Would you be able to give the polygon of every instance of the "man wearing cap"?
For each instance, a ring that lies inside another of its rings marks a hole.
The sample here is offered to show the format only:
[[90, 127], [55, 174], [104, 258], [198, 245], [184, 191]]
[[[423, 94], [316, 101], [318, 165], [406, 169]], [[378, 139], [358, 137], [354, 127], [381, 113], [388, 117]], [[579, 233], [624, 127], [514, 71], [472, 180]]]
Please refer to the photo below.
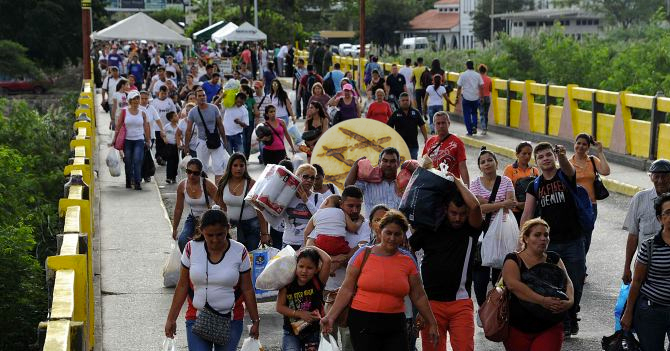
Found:
[[116, 91], [116, 87], [118, 83], [122, 78], [119, 76], [119, 72], [118, 67], [114, 66], [110, 66], [112, 67], [108, 67], [108, 72], [109, 72], [103, 82], [102, 87], [102, 100], [107, 102], [109, 97], [113, 96]]
[[632, 279], [631, 266], [632, 260], [634, 255], [643, 242], [657, 234], [661, 229], [661, 224], [658, 220], [654, 208], [654, 202], [657, 197], [662, 194], [670, 191], [670, 161], [663, 159], [658, 159], [651, 164], [649, 171], [649, 177], [654, 187], [638, 192], [631, 200], [628, 212], [623, 224], [623, 229], [629, 232], [627, 240], [625, 262], [622, 279], [625, 284], [630, 284]]

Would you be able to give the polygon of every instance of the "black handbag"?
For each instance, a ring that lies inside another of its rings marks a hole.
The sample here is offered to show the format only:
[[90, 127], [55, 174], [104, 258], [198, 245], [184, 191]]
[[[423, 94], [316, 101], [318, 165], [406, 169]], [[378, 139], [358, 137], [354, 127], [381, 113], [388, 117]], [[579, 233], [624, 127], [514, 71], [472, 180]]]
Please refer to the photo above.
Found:
[[[570, 300], [565, 292], [566, 288], [566, 276], [564, 270], [555, 264], [545, 262], [538, 264], [527, 270], [521, 273], [521, 281], [525, 284], [532, 290], [542, 296], [558, 298], [562, 300]], [[557, 323], [563, 320], [565, 316], [565, 312], [561, 313], [554, 313], [540, 305], [519, 299], [520, 304], [531, 314], [535, 317], [553, 323]]]
[[230, 327], [231, 321], [231, 312], [223, 314], [217, 311], [209, 305], [207, 300], [208, 274], [209, 259], [206, 256], [206, 284], [205, 288], [206, 292], [206, 298], [204, 308], [198, 311], [195, 323], [192, 328], [192, 332], [196, 335], [207, 341], [220, 345], [227, 345], [230, 339], [231, 333]]
[[217, 132], [217, 123], [214, 124], [214, 130], [211, 134], [207, 127], [204, 119], [198, 106], [197, 110], [204, 127], [206, 139], [206, 145], [208, 149], [218, 149], [221, 145], [221, 141], [220, 137]]
[[321, 131], [320, 129], [316, 129], [314, 130], [310, 130], [303, 133], [301, 137], [304, 141], [311, 141], [316, 139], [321, 135]]
[[142, 178], [147, 178], [155, 175], [156, 168], [151, 153], [150, 149], [145, 146], [144, 149], [144, 156], [141, 170], [142, 174]]
[[640, 344], [633, 334], [633, 333], [620, 330], [608, 337], [606, 336], [602, 338], [601, 345], [602, 349], [606, 351], [642, 351]]
[[591, 155], [590, 160], [593, 166], [594, 171], [595, 175], [594, 186], [594, 191], [596, 199], [597, 200], [603, 200], [610, 196], [609, 192], [604, 185], [601, 179], [600, 175], [597, 171], [594, 159]]

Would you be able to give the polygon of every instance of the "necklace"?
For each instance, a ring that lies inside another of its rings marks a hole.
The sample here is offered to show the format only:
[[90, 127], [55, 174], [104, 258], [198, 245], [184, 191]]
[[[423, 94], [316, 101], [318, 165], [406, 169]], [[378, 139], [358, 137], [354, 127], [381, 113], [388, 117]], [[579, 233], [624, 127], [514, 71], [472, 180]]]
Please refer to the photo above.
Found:
[[229, 183], [229, 189], [230, 193], [234, 195], [236, 194], [238, 189], [241, 187], [244, 182], [244, 180], [241, 180], [233, 189], [232, 185], [232, 181], [230, 182]]

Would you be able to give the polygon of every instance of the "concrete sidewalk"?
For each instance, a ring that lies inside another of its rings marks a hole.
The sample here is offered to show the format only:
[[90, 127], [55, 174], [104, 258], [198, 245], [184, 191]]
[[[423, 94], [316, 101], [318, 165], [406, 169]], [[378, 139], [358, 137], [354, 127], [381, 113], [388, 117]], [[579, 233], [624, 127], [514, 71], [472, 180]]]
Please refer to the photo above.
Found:
[[[464, 124], [457, 118], [452, 120], [450, 132], [457, 134], [463, 141], [468, 146], [479, 148], [485, 146], [492, 151], [512, 159], [516, 159], [515, 153], [515, 149], [520, 141], [525, 140], [522, 136], [514, 137], [494, 132], [489, 128], [487, 135], [476, 134], [470, 137], [466, 135], [467, 131]], [[604, 185], [611, 191], [630, 196], [632, 196], [639, 191], [650, 187], [651, 183], [646, 171], [616, 163], [610, 159], [607, 159], [611, 169], [611, 174], [606, 177], [602, 177]], [[571, 146], [566, 146], [568, 150], [568, 158], [573, 154]], [[537, 139], [541, 140], [542, 135], [537, 135]], [[502, 170], [505, 165], [500, 165]], [[553, 143], [553, 139], [548, 141]]]
[[[162, 288], [162, 268], [170, 252], [171, 238], [171, 227], [155, 182], [141, 184], [144, 190], [138, 191], [125, 189], [125, 176], [111, 177], [105, 162], [108, 150], [107, 144], [114, 134], [108, 128], [110, 115], [99, 110], [97, 115], [98, 137], [98, 169], [97, 188], [100, 201], [98, 238], [100, 242], [99, 251], [95, 253], [100, 261], [100, 304], [95, 308], [101, 311], [100, 339], [96, 341], [96, 350], [142, 351], [160, 349], [164, 338], [164, 325], [173, 294], [173, 289]], [[183, 318], [179, 317], [177, 338], [178, 350], [186, 350], [186, 340], [183, 327]]]

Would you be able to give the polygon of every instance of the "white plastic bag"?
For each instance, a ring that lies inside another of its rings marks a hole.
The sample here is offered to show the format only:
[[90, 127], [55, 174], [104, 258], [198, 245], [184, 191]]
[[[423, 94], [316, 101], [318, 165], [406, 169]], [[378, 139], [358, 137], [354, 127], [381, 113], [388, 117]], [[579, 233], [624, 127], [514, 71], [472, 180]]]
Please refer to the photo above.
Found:
[[241, 351], [262, 351], [263, 349], [261, 344], [259, 340], [251, 337], [247, 337], [243, 342], [241, 349]]
[[296, 252], [289, 244], [271, 259], [263, 271], [261, 272], [256, 281], [256, 288], [264, 290], [278, 290], [286, 286], [293, 281], [297, 264], [296, 259]]
[[504, 209], [500, 209], [496, 214], [490, 225], [488, 230], [482, 240], [481, 252], [482, 262], [482, 266], [497, 268], [502, 268], [506, 254], [517, 251], [519, 235], [519, 229], [515, 216], [510, 212], [504, 214]]
[[321, 334], [319, 347], [317, 351], [338, 351], [340, 350], [336, 340], [335, 339], [332, 335], [328, 334], [324, 336], [324, 334]]
[[173, 338], [165, 338], [163, 344], [162, 351], [174, 351], [176, 350], [175, 341]]
[[293, 170], [297, 170], [300, 165], [307, 163], [307, 154], [303, 152], [299, 152], [295, 154], [294, 154], [291, 161], [293, 166]]
[[163, 283], [164, 287], [168, 288], [175, 287], [177, 284], [180, 276], [181, 256], [178, 245], [177, 245], [176, 241], [171, 244], [171, 251], [170, 255], [167, 259], [164, 266], [162, 271], [163, 277]]
[[291, 121], [287, 127], [288, 129], [288, 133], [291, 137], [293, 139], [294, 145], [300, 144], [302, 141], [302, 135], [298, 127], [292, 122]]
[[109, 169], [111, 177], [116, 177], [120, 176], [121, 172], [121, 162], [119, 154], [119, 151], [112, 147], [109, 147], [106, 159], [106, 164]]

